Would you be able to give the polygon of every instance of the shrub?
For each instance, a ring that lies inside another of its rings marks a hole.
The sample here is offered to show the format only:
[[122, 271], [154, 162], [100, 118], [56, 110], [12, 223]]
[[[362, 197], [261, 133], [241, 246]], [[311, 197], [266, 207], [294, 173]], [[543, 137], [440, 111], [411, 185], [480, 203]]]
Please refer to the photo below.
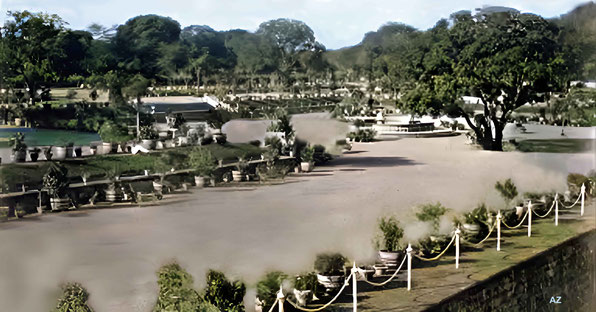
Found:
[[139, 135], [140, 139], [145, 140], [155, 140], [159, 138], [159, 136], [157, 132], [154, 128], [154, 127], [150, 125], [145, 125], [147, 126], [141, 126], [139, 130]]
[[98, 132], [102, 140], [102, 141], [112, 143], [118, 143], [127, 141], [132, 138], [128, 133], [127, 129], [123, 126], [110, 121], [106, 121], [100, 128]]
[[367, 129], [363, 130], [359, 129], [355, 132], [349, 132], [348, 137], [352, 140], [358, 142], [371, 142], [373, 141], [376, 134], [377, 133], [373, 130], [371, 129]]
[[313, 162], [314, 160], [314, 155], [315, 151], [313, 147], [309, 146], [306, 146], [301, 152], [300, 157], [302, 162]]
[[57, 163], [52, 162], [48, 168], [42, 179], [43, 189], [47, 192], [49, 196], [54, 198], [61, 197], [64, 195], [68, 186], [68, 180], [67, 176], [68, 172], [67, 168]]
[[317, 272], [321, 274], [335, 274], [344, 272], [344, 266], [347, 259], [342, 255], [338, 253], [325, 253], [321, 254], [318, 254], [314, 263], [314, 267]]
[[404, 230], [400, 227], [399, 222], [394, 216], [389, 217], [383, 217], [379, 219], [378, 224], [379, 229], [382, 234], [382, 238], [378, 238], [375, 244], [378, 249], [384, 248], [384, 250], [389, 251], [399, 251], [402, 247], [399, 241], [403, 238]]
[[288, 279], [288, 276], [282, 272], [274, 271], [275, 272], [270, 272], [265, 275], [264, 279], [258, 282], [256, 286], [257, 290], [257, 296], [259, 300], [263, 302], [263, 310], [268, 311], [276, 300], [278, 292], [283, 281]]
[[579, 194], [581, 189], [582, 184], [585, 185], [587, 195], [593, 195], [594, 187], [596, 182], [596, 178], [594, 175], [590, 177], [581, 174], [575, 173], [570, 173], [567, 177], [567, 184], [570, 191], [574, 193]]
[[419, 221], [427, 222], [431, 223], [435, 232], [439, 230], [440, 217], [445, 214], [447, 210], [440, 202], [435, 204], [425, 204], [420, 207], [420, 211], [415, 214]]
[[243, 300], [246, 290], [245, 285], [239, 281], [229, 282], [222, 272], [210, 270], [207, 274], [207, 285], [205, 292], [204, 299], [215, 306], [221, 311], [238, 312], [244, 311], [244, 305]]
[[312, 148], [314, 148], [314, 152], [313, 156], [314, 162], [316, 165], [320, 165], [326, 163], [332, 159], [333, 158], [330, 154], [326, 152], [326, 148], [322, 145], [316, 145]]
[[518, 194], [517, 188], [510, 178], [506, 180], [501, 182], [502, 181], [497, 181], [495, 185], [495, 188], [499, 193], [506, 201], [508, 206], [510, 203]]
[[259, 140], [253, 140], [249, 142], [249, 144], [254, 146], [259, 147], [261, 146], [261, 141]]
[[210, 151], [205, 148], [197, 146], [193, 148], [189, 155], [188, 162], [190, 167], [194, 168], [199, 175], [205, 177], [211, 177], [216, 167], [216, 161]]
[[88, 292], [80, 284], [76, 283], [68, 283], [62, 286], [63, 293], [61, 298], [58, 299], [58, 303], [53, 312], [93, 312], [92, 308], [87, 303], [89, 296]]
[[27, 149], [27, 145], [25, 143], [25, 136], [22, 132], [18, 132], [9, 138], [9, 145], [13, 151], [22, 151]]
[[155, 306], [153, 310], [156, 312], [161, 311], [174, 311], [187, 312], [196, 311], [201, 301], [200, 297], [193, 287], [193, 277], [185, 271], [176, 263], [171, 263], [161, 267], [157, 273], [158, 277], [159, 295]]

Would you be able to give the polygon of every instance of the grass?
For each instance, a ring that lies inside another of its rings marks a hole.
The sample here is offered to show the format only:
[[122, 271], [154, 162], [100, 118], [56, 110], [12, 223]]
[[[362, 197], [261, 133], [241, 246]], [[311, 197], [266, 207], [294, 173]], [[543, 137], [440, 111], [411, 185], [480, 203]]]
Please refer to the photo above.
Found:
[[590, 139], [555, 139], [553, 140], [526, 140], [520, 141], [517, 150], [524, 152], [532, 152], [555, 153], [580, 153], [596, 149], [596, 140]]
[[[145, 154], [134, 155], [120, 154], [100, 155], [92, 157], [69, 159], [61, 162], [68, 170], [68, 176], [78, 181], [78, 177], [84, 172], [88, 173], [90, 180], [104, 178], [110, 170], [115, 170], [118, 175], [129, 175], [142, 174], [146, 169], [153, 173], [158, 171], [158, 159], [164, 154], [169, 154], [170, 165], [177, 169], [185, 168], [184, 162], [193, 147], [182, 147]], [[1, 180], [16, 186], [22, 184], [39, 185], [50, 163], [44, 161], [35, 163], [17, 163], [2, 165], [0, 171]], [[212, 144], [202, 146], [210, 151], [216, 159], [221, 160], [225, 163], [235, 162], [238, 157], [259, 158], [262, 152], [261, 148], [248, 144], [232, 144], [228, 143], [224, 145]]]

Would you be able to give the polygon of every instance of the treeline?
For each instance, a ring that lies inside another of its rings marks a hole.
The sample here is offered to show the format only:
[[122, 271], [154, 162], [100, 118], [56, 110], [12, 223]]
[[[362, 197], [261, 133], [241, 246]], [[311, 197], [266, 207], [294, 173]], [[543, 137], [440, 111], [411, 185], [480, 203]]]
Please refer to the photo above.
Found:
[[77, 86], [83, 83], [91, 87], [109, 90], [111, 102], [121, 102], [126, 95], [126, 87], [132, 85], [158, 85], [173, 84], [191, 86], [217, 85], [232, 89], [240, 83], [246, 84], [247, 90], [253, 90], [258, 86], [286, 88], [297, 81], [313, 81], [324, 76], [328, 67], [322, 57], [325, 47], [315, 40], [313, 31], [303, 22], [287, 19], [278, 19], [262, 23], [257, 31], [253, 33], [244, 30], [216, 31], [207, 26], [189, 26], [182, 29], [179, 23], [168, 17], [153, 15], [138, 16], [117, 27], [107, 28], [93, 23], [87, 30], [73, 30], [66, 28], [66, 22], [56, 15], [23, 11], [19, 12], [8, 12], [9, 16], [2, 29], [0, 49], [1, 82], [4, 89], [19, 89], [14, 93], [18, 100], [43, 100], [50, 86]]

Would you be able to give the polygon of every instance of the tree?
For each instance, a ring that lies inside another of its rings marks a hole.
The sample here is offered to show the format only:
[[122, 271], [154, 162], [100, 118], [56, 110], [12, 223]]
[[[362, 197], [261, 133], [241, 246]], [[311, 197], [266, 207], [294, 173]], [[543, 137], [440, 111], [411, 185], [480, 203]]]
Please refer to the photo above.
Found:
[[297, 56], [299, 52], [306, 51], [312, 51], [317, 47], [323, 47], [322, 44], [316, 42], [314, 34], [311, 28], [307, 26], [304, 22], [290, 19], [281, 18], [281, 19], [272, 20], [262, 23], [259, 27], [256, 33], [263, 36], [269, 41], [274, 44], [279, 52], [280, 58], [277, 69], [284, 79], [286, 83], [290, 80], [288, 78], [297, 63]]
[[277, 51], [273, 44], [262, 36], [244, 31], [232, 31], [228, 33], [226, 40], [226, 46], [236, 57], [236, 65], [235, 69], [238, 74], [248, 75], [249, 86], [249, 90], [253, 89], [255, 84], [254, 81], [256, 74], [264, 72], [271, 71], [276, 67]]
[[28, 11], [9, 11], [7, 20], [2, 29], [0, 45], [0, 61], [4, 66], [3, 81], [14, 87], [25, 87], [28, 95], [32, 102], [36, 102], [39, 97], [38, 91], [43, 83], [57, 80], [56, 64], [53, 62], [62, 55], [62, 51], [56, 48], [56, 39], [64, 27], [64, 22], [59, 16], [42, 13], [32, 13]]
[[120, 60], [122, 69], [132, 74], [139, 73], [146, 77], [155, 77], [159, 72], [158, 60], [160, 59], [163, 45], [172, 44], [179, 41], [180, 31], [180, 27], [179, 23], [168, 17], [164, 17], [156, 15], [142, 15], [128, 20], [125, 24], [118, 27], [114, 40], [115, 50]]
[[130, 79], [127, 86], [123, 89], [123, 93], [128, 96], [133, 98], [137, 101], [135, 102], [136, 118], [136, 128], [137, 140], [141, 139], [140, 138], [140, 112], [142, 105], [141, 97], [147, 94], [147, 89], [151, 86], [151, 81], [139, 74], [137, 74]]

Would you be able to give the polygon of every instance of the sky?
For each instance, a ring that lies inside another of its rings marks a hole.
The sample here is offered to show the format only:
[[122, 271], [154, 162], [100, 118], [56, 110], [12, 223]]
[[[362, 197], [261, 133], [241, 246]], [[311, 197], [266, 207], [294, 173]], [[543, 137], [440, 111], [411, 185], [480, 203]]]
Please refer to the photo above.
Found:
[[[490, 2], [486, 0], [456, 0], [452, 1], [438, 0], [299, 0], [0, 0], [1, 11], [20, 10], [40, 11], [57, 14], [68, 23], [71, 29], [84, 29], [93, 22], [108, 26], [123, 23], [134, 16], [146, 14], [156, 14], [170, 17], [178, 21], [182, 27], [190, 25], [208, 25], [217, 30], [242, 29], [253, 31], [264, 21], [279, 18], [290, 18], [303, 21], [312, 28], [318, 41], [322, 43], [329, 49], [335, 49], [359, 43], [367, 32], [376, 30], [382, 25], [388, 22], [401, 22], [423, 30], [431, 27], [441, 18], [447, 18], [451, 13], [461, 10], [472, 10], [487, 5], [495, 5], [513, 7], [521, 11], [534, 13], [547, 17], [557, 17], [588, 1], [584, 0], [494, 0]], [[2, 22], [6, 19], [3, 13], [1, 17]]]

